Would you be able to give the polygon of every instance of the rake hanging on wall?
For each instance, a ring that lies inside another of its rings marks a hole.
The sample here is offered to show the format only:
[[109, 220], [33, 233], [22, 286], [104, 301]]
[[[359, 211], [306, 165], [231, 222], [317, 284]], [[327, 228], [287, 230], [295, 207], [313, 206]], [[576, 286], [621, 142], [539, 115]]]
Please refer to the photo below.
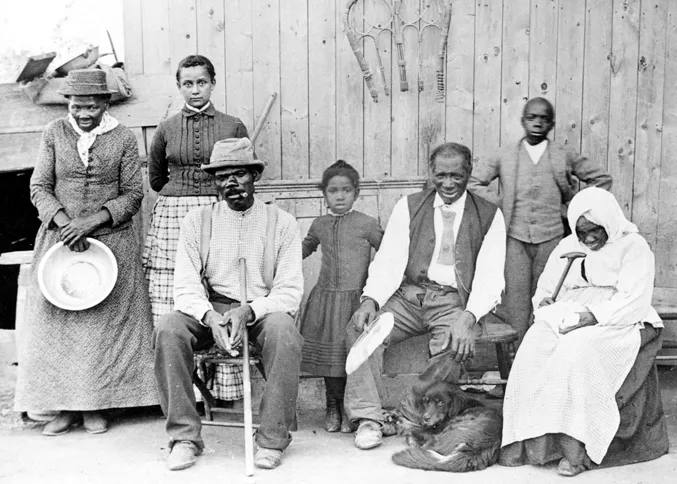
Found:
[[[379, 38], [382, 33], [389, 32], [395, 41], [401, 91], [408, 91], [407, 68], [404, 56], [404, 30], [410, 27], [417, 32], [419, 77], [418, 84], [419, 91], [423, 91], [422, 66], [423, 61], [420, 50], [423, 35], [426, 29], [437, 28], [441, 32], [438, 52], [436, 56], [436, 102], [444, 102], [445, 92], [445, 67], [447, 43], [451, 19], [451, 2], [447, 0], [429, 0], [428, 4], [419, 9], [419, 0], [371, 0], [383, 2], [390, 15], [382, 22], [377, 24], [367, 19], [365, 15], [359, 15], [354, 7], [359, 0], [347, 0], [343, 14], [344, 29], [374, 102], [378, 102], [378, 91], [374, 82], [373, 75], [364, 54], [363, 42], [367, 37], [374, 43], [377, 64], [384, 86], [385, 96], [390, 95], [382, 60]], [[402, 2], [411, 1], [416, 3], [414, 19], [405, 19], [401, 14]]]

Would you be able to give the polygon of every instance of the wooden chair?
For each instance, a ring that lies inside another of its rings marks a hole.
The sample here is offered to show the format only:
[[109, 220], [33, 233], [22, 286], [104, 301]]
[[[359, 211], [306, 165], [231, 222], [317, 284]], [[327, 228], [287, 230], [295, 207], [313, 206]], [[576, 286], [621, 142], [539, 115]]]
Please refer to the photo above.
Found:
[[459, 382], [459, 384], [466, 385], [476, 385], [480, 384], [491, 385], [496, 384], [504, 386], [507, 382], [510, 370], [515, 353], [515, 343], [518, 339], [518, 333], [508, 324], [495, 317], [491, 317], [482, 325], [482, 334], [476, 339], [476, 344], [494, 344], [495, 347], [500, 379], [484, 380], [467, 376], [464, 380]]
[[[237, 365], [242, 366], [244, 363], [242, 356], [233, 357], [223, 352], [215, 345], [208, 349], [195, 352], [196, 364], [192, 378], [194, 384], [202, 396], [205, 414], [205, 418], [202, 422], [203, 425], [211, 426], [234, 427], [243, 427], [242, 422], [232, 421], [220, 422], [214, 421], [214, 413], [233, 413], [230, 407], [224, 404], [214, 396], [209, 388], [210, 383], [212, 383], [216, 375], [216, 367], [220, 364]], [[250, 347], [250, 365], [254, 365], [265, 378], [263, 367], [259, 359], [254, 353], [254, 349]], [[258, 428], [257, 423], [252, 426]]]

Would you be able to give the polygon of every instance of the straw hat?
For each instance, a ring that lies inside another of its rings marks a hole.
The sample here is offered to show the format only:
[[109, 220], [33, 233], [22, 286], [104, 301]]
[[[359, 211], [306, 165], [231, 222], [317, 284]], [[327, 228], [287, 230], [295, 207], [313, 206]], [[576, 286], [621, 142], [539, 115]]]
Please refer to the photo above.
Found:
[[214, 145], [210, 159], [210, 163], [201, 165], [201, 169], [208, 173], [213, 174], [219, 169], [245, 166], [258, 168], [260, 174], [265, 168], [264, 162], [254, 158], [253, 150], [251, 142], [248, 138], [232, 138], [218, 141]]
[[65, 96], [87, 96], [113, 94], [119, 92], [114, 90], [109, 90], [107, 84], [106, 75], [104, 71], [99, 69], [77, 69], [69, 72], [65, 80], [66, 84], [65, 88], [58, 92]]

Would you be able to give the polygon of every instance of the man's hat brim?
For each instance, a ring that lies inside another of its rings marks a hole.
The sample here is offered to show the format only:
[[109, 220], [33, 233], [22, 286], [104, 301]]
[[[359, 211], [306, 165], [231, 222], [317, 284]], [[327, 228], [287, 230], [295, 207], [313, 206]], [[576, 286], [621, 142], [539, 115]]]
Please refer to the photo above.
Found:
[[259, 173], [263, 172], [265, 165], [264, 161], [258, 160], [245, 161], [243, 160], [225, 160], [207, 164], [202, 164], [201, 167], [202, 170], [213, 175], [217, 171], [223, 169], [229, 168], [248, 167], [252, 167], [258, 169]]
[[58, 91], [58, 93], [64, 96], [70, 97], [71, 96], [87, 96], [110, 95], [119, 93], [119, 91], [106, 89], [100, 90], [102, 89], [84, 90], [74, 90], [67, 87], [67, 88]]

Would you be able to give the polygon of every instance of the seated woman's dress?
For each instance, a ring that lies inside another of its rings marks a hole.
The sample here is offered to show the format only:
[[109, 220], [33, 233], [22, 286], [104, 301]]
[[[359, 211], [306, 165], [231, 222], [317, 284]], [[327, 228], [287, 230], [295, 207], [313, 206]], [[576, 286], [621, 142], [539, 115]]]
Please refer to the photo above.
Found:
[[[542, 464], [565, 457], [564, 440], [571, 437], [585, 446], [580, 461], [572, 463], [589, 467], [620, 465], [654, 459], [668, 452], [668, 443], [655, 363], [655, 355], [661, 347], [661, 321], [651, 304], [654, 275], [654, 257], [648, 245], [633, 223], [626, 220], [613, 195], [601, 189], [589, 188], [580, 192], [571, 202], [568, 215], [573, 234], [562, 240], [552, 254], [538, 283], [533, 303], [536, 309], [544, 298], [551, 296], [566, 265], [562, 255], [573, 251], [584, 252], [587, 257], [575, 260], [563, 285], [557, 303], [535, 311], [535, 323], [529, 330], [517, 354], [508, 382], [504, 403], [504, 428], [500, 463], [504, 465]], [[605, 228], [608, 241], [599, 250], [591, 250], [578, 241], [575, 222], [582, 216]], [[576, 311], [590, 311], [598, 323], [561, 334], [560, 327], [571, 317], [577, 318]]]

